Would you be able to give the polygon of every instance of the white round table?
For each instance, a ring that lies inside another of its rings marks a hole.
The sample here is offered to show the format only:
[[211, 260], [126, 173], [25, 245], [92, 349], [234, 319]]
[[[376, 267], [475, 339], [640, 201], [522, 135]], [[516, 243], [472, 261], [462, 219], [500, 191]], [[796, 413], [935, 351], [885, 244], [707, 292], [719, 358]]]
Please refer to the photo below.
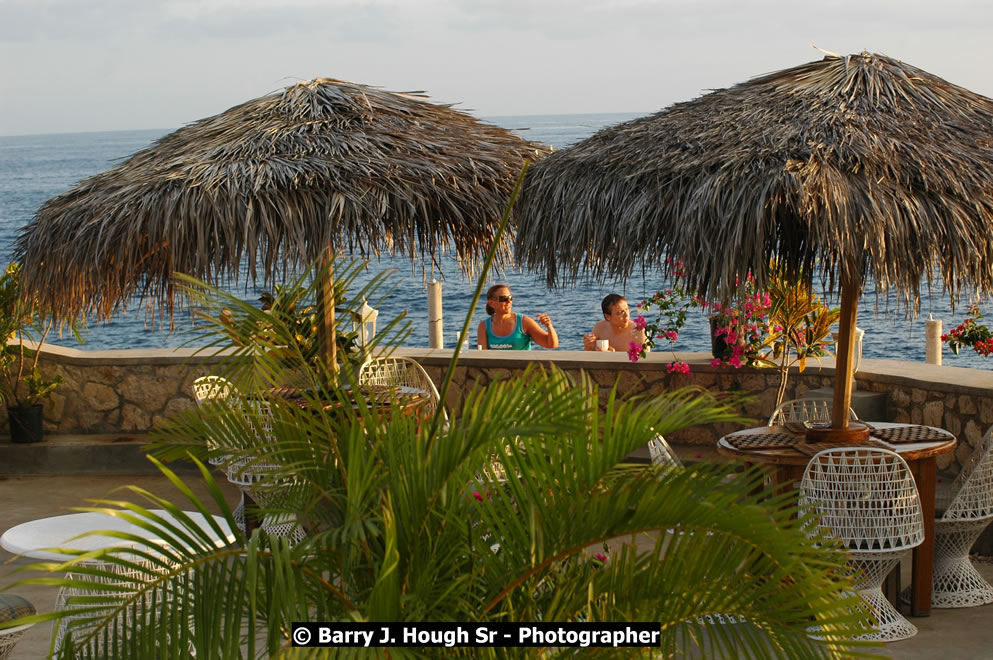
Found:
[[[115, 547], [131, 547], [142, 550], [149, 550], [166, 543], [161, 538], [149, 536], [150, 532], [117, 516], [93, 512], [84, 512], [39, 519], [23, 523], [6, 530], [0, 538], [0, 545], [11, 553], [44, 560], [67, 561], [72, 556], [62, 553], [52, 552], [51, 549], [64, 548], [88, 552]], [[184, 511], [184, 515], [190, 518], [218, 546], [234, 540], [235, 534], [221, 516], [212, 516], [214, 523], [224, 536], [220, 536], [204, 515], [198, 512]], [[112, 536], [89, 534], [93, 532], [106, 530], [147, 538], [146, 544], [138, 544]], [[170, 513], [164, 510], [151, 510], [152, 514], [159, 516], [169, 523], [182, 527], [181, 523]]]
[[[6, 530], [0, 538], [0, 546], [12, 553], [46, 561], [68, 562], [78, 551], [89, 552], [113, 548], [126, 548], [146, 552], [166, 547], [170, 542], [155, 535], [151, 532], [120, 517], [103, 513], [83, 512], [49, 517], [26, 522]], [[235, 540], [236, 534], [221, 516], [212, 516], [212, 521], [199, 512], [184, 511], [183, 514], [196, 524], [218, 548]], [[68, 600], [75, 595], [93, 595], [94, 591], [65, 587], [60, 589], [56, 597], [55, 610], [64, 610], [72, 607]], [[118, 574], [122, 581], [133, 575], [117, 566], [97, 559], [79, 561], [79, 565], [89, 568], [99, 568]], [[57, 652], [67, 631], [70, 615], [59, 620], [55, 632]], [[152, 514], [159, 516], [169, 525], [175, 525], [181, 530], [185, 527], [170, 513], [164, 510], [150, 510]], [[137, 555], [128, 558], [131, 562], [144, 567], [139, 573], [155, 570], [149, 561]], [[141, 543], [117, 537], [91, 533], [102, 531], [127, 534], [142, 538]], [[90, 575], [75, 575], [70, 571], [66, 577], [82, 579], [91, 582], [98, 579]], [[55, 552], [56, 549], [71, 549], [71, 554]], [[105, 582], [112, 582], [113, 578], [98, 578]], [[118, 588], [111, 593], [120, 593]]]

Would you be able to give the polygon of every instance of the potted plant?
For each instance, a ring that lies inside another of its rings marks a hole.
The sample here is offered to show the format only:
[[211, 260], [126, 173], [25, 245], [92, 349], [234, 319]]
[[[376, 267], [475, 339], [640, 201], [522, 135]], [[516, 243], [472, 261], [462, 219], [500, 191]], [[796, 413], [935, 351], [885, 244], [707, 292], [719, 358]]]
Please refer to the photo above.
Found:
[[[18, 263], [10, 263], [0, 278], [0, 336], [6, 339], [0, 345], [0, 397], [6, 405], [12, 441], [20, 443], [39, 442], [42, 438], [42, 408], [41, 399], [48, 396], [63, 380], [60, 376], [50, 379], [44, 378], [38, 366], [40, 350], [54, 323], [53, 317], [40, 311], [35, 301], [23, 299], [20, 283], [20, 269]], [[35, 348], [25, 347], [26, 340], [35, 342]], [[70, 326], [74, 334], [78, 335], [75, 327]]]
[[748, 272], [743, 286], [734, 300], [726, 304], [719, 301], [701, 301], [700, 306], [709, 312], [712, 351], [714, 358], [712, 366], [740, 368], [744, 366], [768, 367], [772, 365], [759, 354], [764, 345], [769, 332], [769, 315], [771, 304], [770, 293], [757, 290], [753, 275]]

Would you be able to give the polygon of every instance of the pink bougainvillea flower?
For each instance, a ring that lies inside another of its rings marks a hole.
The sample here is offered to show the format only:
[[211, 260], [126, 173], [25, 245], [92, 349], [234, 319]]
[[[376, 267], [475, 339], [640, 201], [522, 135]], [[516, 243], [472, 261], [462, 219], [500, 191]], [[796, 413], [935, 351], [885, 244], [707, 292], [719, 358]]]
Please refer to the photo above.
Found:
[[640, 315], [634, 319], [633, 323], [636, 329], [640, 331], [645, 329], [647, 325], [647, 321], [645, 320], [644, 316]]
[[608, 559], [607, 556], [601, 553], [596, 553], [593, 557], [603, 563], [606, 563]]
[[481, 502], [483, 499], [482, 495], [477, 491], [473, 492], [473, 496], [476, 500]]
[[641, 355], [641, 345], [633, 341], [629, 343], [629, 347], [627, 352], [630, 361], [637, 362]]

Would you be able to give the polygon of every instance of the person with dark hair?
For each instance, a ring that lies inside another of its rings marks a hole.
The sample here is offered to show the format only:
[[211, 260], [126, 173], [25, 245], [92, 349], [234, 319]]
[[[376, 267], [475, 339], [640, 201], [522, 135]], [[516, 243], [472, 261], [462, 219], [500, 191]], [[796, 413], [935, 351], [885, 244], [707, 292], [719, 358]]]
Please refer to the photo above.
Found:
[[558, 337], [548, 315], [543, 313], [536, 314], [537, 322], [526, 315], [513, 313], [512, 308], [513, 296], [509, 286], [502, 284], [496, 284], [487, 291], [486, 311], [488, 318], [479, 324], [477, 330], [477, 338], [480, 349], [511, 350], [530, 350], [532, 342], [549, 349], [558, 348]]
[[[628, 352], [631, 341], [643, 346], [645, 342], [645, 331], [637, 328], [630, 317], [630, 312], [626, 298], [618, 293], [611, 293], [604, 297], [601, 303], [601, 307], [604, 319], [595, 324], [591, 333], [583, 336], [584, 350], [591, 351], [613, 351]], [[605, 341], [606, 345], [599, 343]]]

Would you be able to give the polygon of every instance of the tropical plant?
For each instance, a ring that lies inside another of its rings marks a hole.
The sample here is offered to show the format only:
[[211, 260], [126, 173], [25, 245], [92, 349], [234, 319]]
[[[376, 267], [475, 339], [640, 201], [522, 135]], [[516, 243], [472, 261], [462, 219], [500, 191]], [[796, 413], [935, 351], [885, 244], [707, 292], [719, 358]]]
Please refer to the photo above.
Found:
[[[673, 264], [670, 286], [637, 304], [640, 312], [654, 312], [654, 318], [647, 320], [641, 315], [634, 320], [637, 327], [645, 330], [646, 340], [643, 345], [632, 344], [629, 357], [633, 362], [642, 358], [661, 341], [666, 341], [673, 347], [686, 320], [688, 310], [695, 307], [708, 312], [710, 316], [714, 358], [712, 367], [774, 366], [760, 356], [768, 331], [769, 294], [756, 290], [753, 277], [749, 273], [738, 295], [731, 302], [709, 301], [691, 293], [683, 284], [682, 264]], [[675, 360], [666, 367], [669, 373], [677, 372], [689, 375], [690, 369], [687, 363]]]
[[[251, 429], [255, 413], [221, 405], [178, 415], [155, 430], [155, 451], [163, 460], [192, 455], [215, 501], [199, 501], [175, 474], [162, 467], [188, 501], [182, 507], [132, 486], [153, 508], [219, 510], [233, 526], [231, 512], [202, 462], [209, 438], [234, 460], [270, 464], [263, 482], [280, 495], [263, 506], [264, 513], [293, 513], [308, 535], [295, 546], [257, 530], [220, 546], [204, 543], [193, 525], [162, 525], [143, 507], [104, 500], [96, 508], [139, 521], [172, 542], [150, 557], [150, 569], [133, 561], [132, 551], [112, 550], [95, 554], [125, 573], [120, 591], [107, 592], [107, 572], [84, 567], [79, 558], [35, 568], [78, 573], [72, 585], [90, 594], [65, 611], [36, 615], [35, 620], [73, 615], [74, 636], [61, 653], [110, 658], [173, 657], [195, 651], [198, 658], [367, 656], [366, 649], [328, 649], [325, 654], [290, 647], [291, 622], [564, 622], [653, 621], [661, 626], [663, 654], [687, 654], [702, 646], [706, 654], [822, 658], [855, 654], [860, 646], [843, 640], [862, 630], [850, 610], [859, 603], [843, 570], [844, 550], [826, 538], [813, 538], [785, 495], [763, 500], [756, 494], [762, 475], [750, 470], [730, 480], [734, 468], [715, 463], [678, 470], [626, 463], [624, 459], [654, 436], [698, 424], [739, 421], [735, 400], [688, 388], [652, 397], [620, 398], [616, 386], [602, 393], [592, 379], [532, 365], [522, 376], [471, 388], [445, 425], [440, 407], [429, 420], [393, 413], [360, 397], [354, 371], [346, 361], [338, 375], [303, 359], [299, 343], [287, 340], [282, 355], [243, 348], [225, 358], [226, 371], [262, 390], [282, 384], [286, 352], [296, 359], [296, 385], [311, 406], [285, 405], [273, 399], [272, 442], [261, 442]], [[631, 649], [522, 649], [525, 655], [629, 657]], [[437, 648], [431, 655], [504, 657], [501, 648]], [[610, 540], [617, 548], [599, 568], [585, 559]], [[458, 361], [456, 350], [440, 388], [445, 401]], [[378, 649], [377, 655], [421, 657], [421, 649]], [[278, 316], [271, 321], [279, 343], [293, 332]], [[740, 625], [711, 624], [708, 616], [745, 617]], [[229, 329], [215, 319], [218, 349], [227, 343]], [[495, 460], [503, 481], [484, 476]], [[814, 639], [807, 630], [819, 624], [825, 639]], [[484, 507], [471, 493], [488, 492]], [[482, 291], [481, 277], [471, 309]], [[205, 284], [190, 291], [212, 292]], [[48, 585], [69, 582], [48, 577]]]
[[[48, 379], [43, 376], [38, 365], [41, 349], [55, 323], [53, 318], [40, 310], [34, 300], [25, 299], [22, 294], [20, 266], [14, 261], [8, 265], [0, 278], [0, 338], [4, 338], [0, 345], [0, 398], [9, 406], [31, 406], [52, 393], [56, 387], [65, 381], [61, 376]], [[76, 325], [70, 325], [70, 329], [79, 341], [82, 341]], [[33, 348], [25, 347], [25, 341], [35, 342]]]
[[985, 324], [980, 322], [984, 318], [977, 303], [970, 303], [967, 315], [962, 323], [948, 333], [941, 335], [941, 341], [947, 343], [954, 354], [958, 355], [962, 347], [971, 347], [977, 354], [984, 357], [993, 353], [993, 332]]
[[789, 277], [773, 264], [767, 283], [769, 299], [769, 331], [762, 347], [768, 350], [762, 358], [775, 363], [780, 373], [780, 383], [777, 394], [776, 407], [781, 404], [785, 396], [790, 368], [795, 365], [799, 372], [803, 372], [810, 357], [820, 362], [820, 358], [830, 354], [827, 345], [832, 327], [838, 320], [841, 310], [824, 305], [817, 294], [813, 293], [808, 285], [794, 277]]
[[753, 275], [748, 273], [743, 284], [739, 283], [740, 291], [732, 302], [704, 301], [699, 304], [710, 313], [712, 331], [715, 345], [720, 345], [719, 349], [715, 348], [713, 366], [741, 368], [743, 366], [771, 366], [768, 362], [761, 357], [760, 353], [769, 331], [769, 322], [770, 296], [768, 292], [757, 290]]
[[[266, 291], [260, 294], [259, 300], [263, 314], [259, 315], [256, 309], [246, 310], [243, 305], [238, 304], [222, 309], [217, 317], [228, 329], [228, 334], [232, 342], [240, 346], [251, 346], [255, 350], [272, 350], [274, 346], [282, 346], [288, 338], [274, 336], [277, 332], [273, 324], [273, 318], [280, 318], [300, 348], [306, 362], [313, 364], [320, 358], [318, 323], [319, 308], [316, 302], [319, 291], [308, 285], [308, 280], [312, 280], [309, 269], [284, 284], [276, 285], [272, 292]], [[357, 344], [358, 333], [353, 329], [340, 325], [334, 336], [339, 358], [355, 365], [362, 362], [366, 355]], [[347, 289], [362, 271], [350, 267], [344, 275], [346, 279], [334, 282], [334, 300], [341, 300], [347, 298]], [[361, 317], [346, 306], [336, 306], [335, 312], [346, 320], [358, 321]], [[199, 296], [208, 306], [218, 302], [218, 296]], [[227, 300], [236, 300], [232, 295]]]

